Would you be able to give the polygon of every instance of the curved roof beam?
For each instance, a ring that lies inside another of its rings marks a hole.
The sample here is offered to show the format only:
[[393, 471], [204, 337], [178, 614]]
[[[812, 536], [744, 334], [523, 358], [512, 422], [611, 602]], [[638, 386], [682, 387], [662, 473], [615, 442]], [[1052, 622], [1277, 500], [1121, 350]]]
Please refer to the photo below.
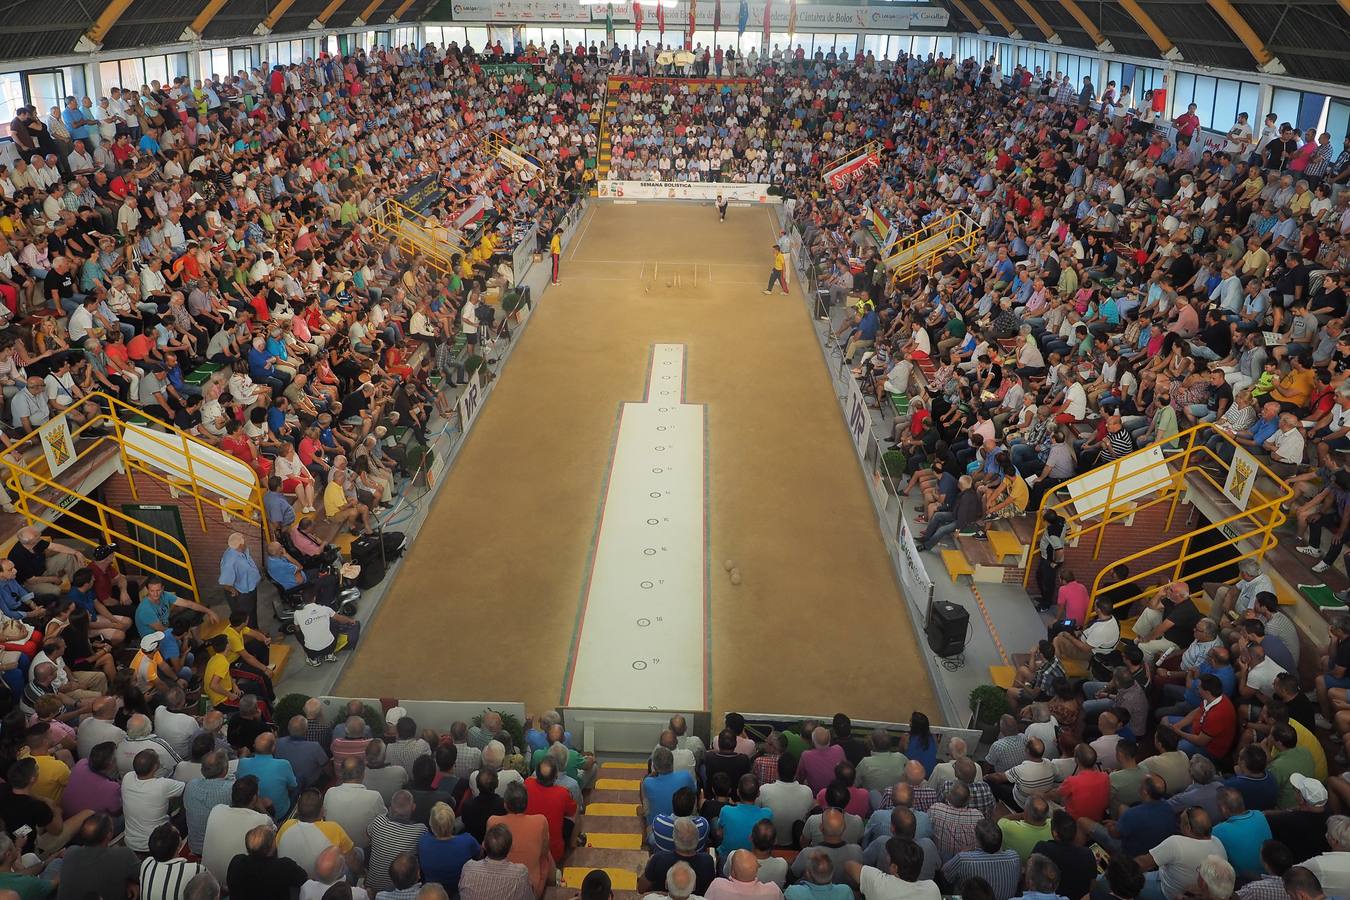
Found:
[[1027, 14], [1031, 21], [1042, 34], [1048, 43], [1058, 45], [1064, 43], [1060, 37], [1041, 14], [1026, 0], [1015, 0], [1018, 6]]
[[369, 22], [370, 18], [385, 0], [370, 0], [369, 4], [364, 8], [352, 25], [357, 26], [365, 25]]
[[981, 3], [1005, 31], [1009, 37], [1015, 40], [1022, 40], [1023, 36], [1020, 32], [995, 4], [992, 0], [980, 0]]
[[1245, 46], [1256, 62], [1258, 70], [1266, 74], [1284, 74], [1286, 70], [1281, 62], [1269, 49], [1229, 0], [1207, 0], [1209, 7], [1214, 10]]
[[98, 51], [107, 35], [132, 4], [133, 0], [112, 0], [103, 10], [90, 28], [77, 42], [74, 51], [83, 53]]
[[[990, 33], [987, 27], [982, 21], [963, 0], [950, 0], [953, 4], [960, 12], [975, 28], [978, 33], [986, 35]], [[1350, 0], [1343, 0], [1343, 2], [1350, 3]]]
[[296, 0], [279, 0], [266, 17], [257, 27], [253, 33], [257, 36], [265, 36], [271, 33], [280, 20], [291, 7]]
[[191, 22], [179, 39], [185, 41], [193, 41], [200, 40], [205, 29], [229, 0], [208, 0], [206, 5]]
[[346, 0], [331, 0], [315, 19], [309, 24], [308, 28], [312, 30], [320, 30], [326, 27], [328, 21], [344, 3]]
[[[387, 24], [392, 24], [400, 22], [403, 16], [416, 0], [403, 0], [387, 21]], [[1350, 0], [1345, 1], [1350, 3]]]
[[1175, 61], [1182, 59], [1181, 53], [1175, 45], [1135, 0], [1120, 0], [1120, 4], [1123, 8], [1157, 46], [1162, 58]]
[[[1094, 43], [1095, 48], [1100, 52], [1111, 53], [1115, 52], [1115, 48], [1075, 0], [1057, 0], [1060, 4], [1074, 19]], [[1350, 4], [1350, 0], [1340, 0], [1344, 3]]]

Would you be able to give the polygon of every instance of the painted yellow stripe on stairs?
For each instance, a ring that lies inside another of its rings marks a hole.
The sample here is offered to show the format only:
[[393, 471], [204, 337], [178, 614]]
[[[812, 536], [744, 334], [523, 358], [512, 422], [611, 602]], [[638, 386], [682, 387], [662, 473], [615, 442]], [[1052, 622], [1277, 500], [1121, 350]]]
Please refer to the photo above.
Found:
[[586, 846], [601, 849], [630, 850], [640, 850], [642, 845], [642, 835], [638, 834], [614, 833], [602, 833], [588, 832]]
[[584, 814], [595, 816], [617, 816], [629, 817], [639, 815], [639, 803], [591, 803], [586, 806]]
[[647, 764], [642, 762], [618, 762], [606, 761], [601, 764], [602, 769], [623, 769], [640, 770], [645, 771], [647, 768]]
[[[604, 870], [609, 876], [613, 890], [635, 891], [637, 887], [637, 874], [632, 871], [615, 868], [605, 868]], [[564, 885], [570, 888], [580, 888], [587, 874], [594, 869], [582, 867], [564, 867], [563, 872], [563, 879]]]
[[598, 778], [595, 784], [595, 789], [599, 790], [632, 791], [640, 791], [641, 779]]

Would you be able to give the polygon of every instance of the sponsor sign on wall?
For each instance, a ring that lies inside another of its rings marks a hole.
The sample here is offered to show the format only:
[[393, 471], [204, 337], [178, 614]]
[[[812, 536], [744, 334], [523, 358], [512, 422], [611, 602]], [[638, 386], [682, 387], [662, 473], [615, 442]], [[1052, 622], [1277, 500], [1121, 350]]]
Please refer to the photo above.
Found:
[[[799, 4], [796, 8], [796, 31], [800, 33], [822, 30], [901, 30], [948, 27], [949, 17], [947, 10], [932, 6], [886, 5], [870, 7], [817, 4]], [[603, 5], [584, 6], [573, 0], [451, 0], [453, 20], [516, 23], [601, 23], [605, 21], [607, 7]], [[688, 2], [681, 2], [666, 12], [667, 32], [681, 32], [689, 19]], [[787, 31], [790, 3], [770, 3], [770, 30]], [[712, 28], [716, 4], [696, 3], [694, 20], [699, 28]], [[612, 5], [613, 18], [616, 23], [631, 23], [631, 4], [625, 2]], [[750, 2], [749, 21], [759, 25], [764, 19], [765, 2]], [[724, 17], [723, 30], [734, 30], [735, 25]], [[649, 23], [647, 29], [654, 35], [657, 31]]]
[[598, 183], [598, 197], [610, 199], [643, 200], [665, 199], [713, 201], [720, 195], [730, 202], [779, 203], [782, 199], [768, 194], [768, 185], [706, 182], [616, 181], [606, 180]]

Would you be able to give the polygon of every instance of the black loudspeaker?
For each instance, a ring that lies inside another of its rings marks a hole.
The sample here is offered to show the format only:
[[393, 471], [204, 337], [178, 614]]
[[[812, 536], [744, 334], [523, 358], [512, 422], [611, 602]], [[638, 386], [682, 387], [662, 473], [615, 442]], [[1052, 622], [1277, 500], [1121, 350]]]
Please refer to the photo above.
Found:
[[938, 656], [944, 658], [953, 657], [962, 653], [965, 647], [969, 623], [969, 613], [963, 606], [947, 602], [935, 601], [930, 606], [925, 629], [930, 649]]

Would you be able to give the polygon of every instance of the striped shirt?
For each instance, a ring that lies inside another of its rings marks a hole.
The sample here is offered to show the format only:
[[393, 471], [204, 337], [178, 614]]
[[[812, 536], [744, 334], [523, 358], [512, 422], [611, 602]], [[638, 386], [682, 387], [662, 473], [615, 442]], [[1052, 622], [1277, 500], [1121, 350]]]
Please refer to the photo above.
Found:
[[1055, 784], [1055, 768], [1050, 762], [1043, 760], [1028, 760], [1019, 764], [1005, 773], [1014, 786], [1014, 797], [1019, 806], [1025, 807], [1032, 794], [1051, 790]]
[[942, 871], [949, 884], [958, 892], [966, 879], [977, 877], [984, 879], [991, 887], [994, 900], [1009, 900], [1016, 895], [1021, 872], [1021, 859], [1017, 852], [1011, 849], [1001, 849], [994, 853], [987, 853], [981, 850], [970, 850], [961, 852], [950, 858], [943, 866]]
[[762, 785], [778, 781], [778, 764], [779, 758], [778, 754], [771, 755], [765, 754], [754, 759], [752, 767], [753, 773]]
[[427, 826], [421, 823], [393, 820], [385, 813], [372, 820], [366, 831], [370, 839], [366, 879], [366, 886], [377, 891], [389, 890], [393, 888], [389, 871], [394, 859], [404, 851], [417, 852], [420, 837], [429, 831]]
[[224, 778], [213, 779], [199, 778], [186, 785], [183, 795], [183, 801], [188, 831], [188, 846], [194, 854], [201, 855], [203, 851], [207, 824], [211, 810], [220, 805], [230, 805], [235, 777], [231, 775]]
[[456, 761], [450, 772], [457, 777], [468, 779], [471, 774], [480, 768], [482, 755], [481, 750], [467, 743], [455, 743], [455, 747], [457, 752]]
[[188, 883], [194, 877], [205, 870], [201, 864], [181, 858], [175, 858], [162, 862], [156, 860], [152, 857], [148, 857], [140, 865], [140, 897], [144, 900], [178, 900], [182, 897]]

